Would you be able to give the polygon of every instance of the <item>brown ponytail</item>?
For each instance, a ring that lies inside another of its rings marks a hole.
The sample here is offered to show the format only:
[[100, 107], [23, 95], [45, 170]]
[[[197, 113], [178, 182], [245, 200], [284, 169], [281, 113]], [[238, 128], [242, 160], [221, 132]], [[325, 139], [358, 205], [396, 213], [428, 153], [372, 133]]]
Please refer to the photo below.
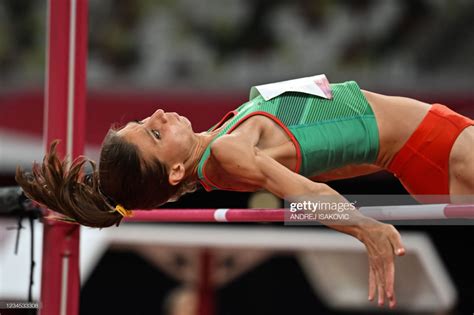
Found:
[[[106, 227], [121, 223], [122, 216], [119, 213], [115, 212], [113, 207], [107, 202], [106, 197], [101, 194], [99, 190], [99, 175], [94, 162], [83, 157], [78, 158], [69, 165], [68, 161], [65, 159], [61, 161], [58, 156], [56, 148], [59, 141], [54, 141], [51, 145], [49, 151], [44, 157], [42, 165], [34, 163], [31, 173], [24, 172], [19, 166], [16, 171], [16, 180], [28, 197], [49, 208], [76, 221], [81, 224], [92, 227]], [[88, 162], [91, 166], [93, 171], [86, 176], [83, 172], [83, 168]]]

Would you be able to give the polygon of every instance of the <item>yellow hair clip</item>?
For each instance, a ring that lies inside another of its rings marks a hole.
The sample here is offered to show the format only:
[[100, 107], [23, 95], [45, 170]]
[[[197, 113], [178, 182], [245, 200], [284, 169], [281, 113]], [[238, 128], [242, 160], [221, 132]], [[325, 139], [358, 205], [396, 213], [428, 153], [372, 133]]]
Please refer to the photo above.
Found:
[[133, 215], [133, 211], [125, 209], [122, 205], [118, 204], [115, 208], [115, 211], [119, 212], [123, 217], [132, 217]]

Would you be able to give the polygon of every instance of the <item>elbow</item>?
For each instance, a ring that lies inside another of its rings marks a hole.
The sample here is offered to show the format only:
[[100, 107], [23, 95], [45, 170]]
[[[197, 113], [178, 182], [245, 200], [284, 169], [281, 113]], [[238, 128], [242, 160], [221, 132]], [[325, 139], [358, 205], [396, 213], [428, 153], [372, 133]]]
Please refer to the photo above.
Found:
[[317, 183], [314, 182], [310, 185], [309, 189], [309, 193], [313, 195], [330, 195], [334, 193], [335, 191], [329, 186], [325, 183]]

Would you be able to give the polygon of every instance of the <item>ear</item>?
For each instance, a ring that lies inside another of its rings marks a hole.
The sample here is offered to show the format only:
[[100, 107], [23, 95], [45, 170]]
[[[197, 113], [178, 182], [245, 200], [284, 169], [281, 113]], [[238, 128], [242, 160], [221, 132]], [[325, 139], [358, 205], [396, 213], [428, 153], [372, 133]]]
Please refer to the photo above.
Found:
[[177, 163], [172, 166], [169, 172], [169, 183], [173, 186], [174, 186], [180, 183], [184, 177], [185, 173], [184, 163]]

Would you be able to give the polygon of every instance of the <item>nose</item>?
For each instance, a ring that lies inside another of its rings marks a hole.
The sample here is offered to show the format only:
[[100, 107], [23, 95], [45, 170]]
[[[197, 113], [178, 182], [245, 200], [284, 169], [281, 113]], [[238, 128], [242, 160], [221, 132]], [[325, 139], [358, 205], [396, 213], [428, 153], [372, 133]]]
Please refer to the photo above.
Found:
[[166, 116], [163, 110], [162, 109], [158, 109], [152, 116], [151, 118], [153, 119], [157, 119], [163, 121], [161, 122], [166, 122], [167, 120], [166, 121]]
[[157, 117], [164, 115], [164, 111], [162, 109], [158, 109], [153, 115]]

